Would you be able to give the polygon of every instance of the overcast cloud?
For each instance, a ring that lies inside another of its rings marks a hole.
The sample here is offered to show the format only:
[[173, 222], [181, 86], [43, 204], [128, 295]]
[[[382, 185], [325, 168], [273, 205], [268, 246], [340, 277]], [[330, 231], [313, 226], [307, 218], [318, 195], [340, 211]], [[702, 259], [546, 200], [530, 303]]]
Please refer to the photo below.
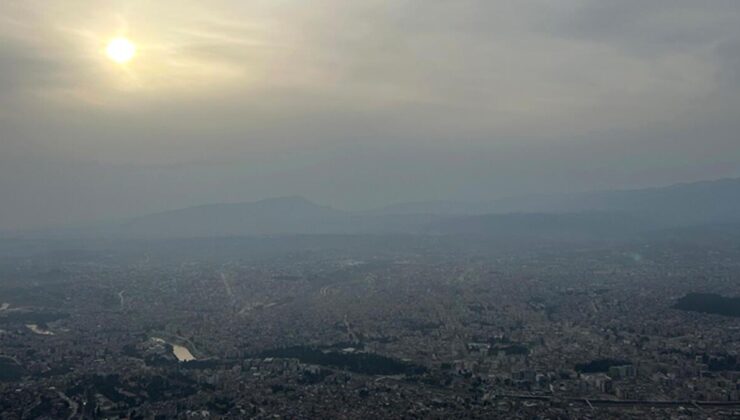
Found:
[[[635, 187], [740, 175], [740, 1], [657, 0], [469, 1], [226, 0], [88, 1], [4, 0], [0, 8], [0, 229], [47, 226], [121, 217], [203, 203], [248, 200], [298, 194], [318, 202], [348, 209], [370, 208], [395, 202], [439, 199], [478, 200], [528, 193]], [[112, 62], [101, 52], [110, 38], [124, 35], [139, 46], [137, 58], [125, 67]]]

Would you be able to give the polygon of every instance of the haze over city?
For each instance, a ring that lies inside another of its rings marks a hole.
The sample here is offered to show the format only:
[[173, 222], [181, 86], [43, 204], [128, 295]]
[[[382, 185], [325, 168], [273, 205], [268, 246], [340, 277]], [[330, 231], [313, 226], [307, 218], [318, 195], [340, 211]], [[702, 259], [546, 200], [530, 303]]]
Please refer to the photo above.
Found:
[[733, 0], [313, 0], [5, 0], [0, 3], [0, 419], [739, 419], [740, 411], [740, 2]]

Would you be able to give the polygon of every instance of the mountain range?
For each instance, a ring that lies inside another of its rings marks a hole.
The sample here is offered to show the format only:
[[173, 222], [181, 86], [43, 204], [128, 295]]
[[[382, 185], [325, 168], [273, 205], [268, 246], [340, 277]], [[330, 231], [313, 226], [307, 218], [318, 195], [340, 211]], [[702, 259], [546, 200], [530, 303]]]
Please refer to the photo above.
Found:
[[369, 211], [346, 211], [316, 204], [302, 197], [288, 197], [268, 199], [255, 202], [203, 205], [137, 217], [123, 222], [96, 228], [95, 232], [113, 236], [162, 238], [310, 234], [392, 234], [487, 235], [540, 238], [545, 237], [592, 238], [617, 237], [654, 230], [709, 225], [740, 224], [740, 178], [672, 185], [660, 188], [604, 191], [570, 194], [534, 195], [501, 199], [488, 202], [473, 202], [447, 201], [403, 203]]

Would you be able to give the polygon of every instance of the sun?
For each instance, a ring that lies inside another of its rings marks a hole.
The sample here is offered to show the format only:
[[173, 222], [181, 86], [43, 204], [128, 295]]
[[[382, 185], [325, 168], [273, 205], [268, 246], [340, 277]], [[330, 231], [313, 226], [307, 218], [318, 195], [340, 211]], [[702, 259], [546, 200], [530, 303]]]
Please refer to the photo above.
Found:
[[118, 63], [123, 64], [132, 60], [136, 53], [136, 46], [132, 42], [125, 38], [115, 38], [108, 43], [105, 51], [108, 57], [112, 60]]

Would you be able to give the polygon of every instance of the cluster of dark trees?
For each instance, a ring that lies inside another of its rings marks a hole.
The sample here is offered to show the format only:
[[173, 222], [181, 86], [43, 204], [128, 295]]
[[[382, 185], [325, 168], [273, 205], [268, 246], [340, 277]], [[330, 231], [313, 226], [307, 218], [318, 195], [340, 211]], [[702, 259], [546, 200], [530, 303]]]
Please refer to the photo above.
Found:
[[604, 359], [598, 359], [585, 363], [575, 365], [575, 370], [581, 373], [593, 373], [608, 372], [611, 366], [622, 366], [631, 364], [629, 361], [616, 359], [610, 359], [606, 358]]
[[260, 357], [292, 358], [297, 359], [303, 363], [346, 369], [353, 372], [371, 375], [420, 374], [426, 372], [425, 367], [383, 356], [370, 353], [349, 353], [330, 351], [326, 352], [316, 348], [305, 346], [294, 346], [285, 348], [269, 350], [262, 353]]
[[740, 297], [724, 297], [718, 294], [704, 293], [690, 293], [678, 300], [674, 308], [686, 311], [690, 311], [736, 317], [740, 317]]

